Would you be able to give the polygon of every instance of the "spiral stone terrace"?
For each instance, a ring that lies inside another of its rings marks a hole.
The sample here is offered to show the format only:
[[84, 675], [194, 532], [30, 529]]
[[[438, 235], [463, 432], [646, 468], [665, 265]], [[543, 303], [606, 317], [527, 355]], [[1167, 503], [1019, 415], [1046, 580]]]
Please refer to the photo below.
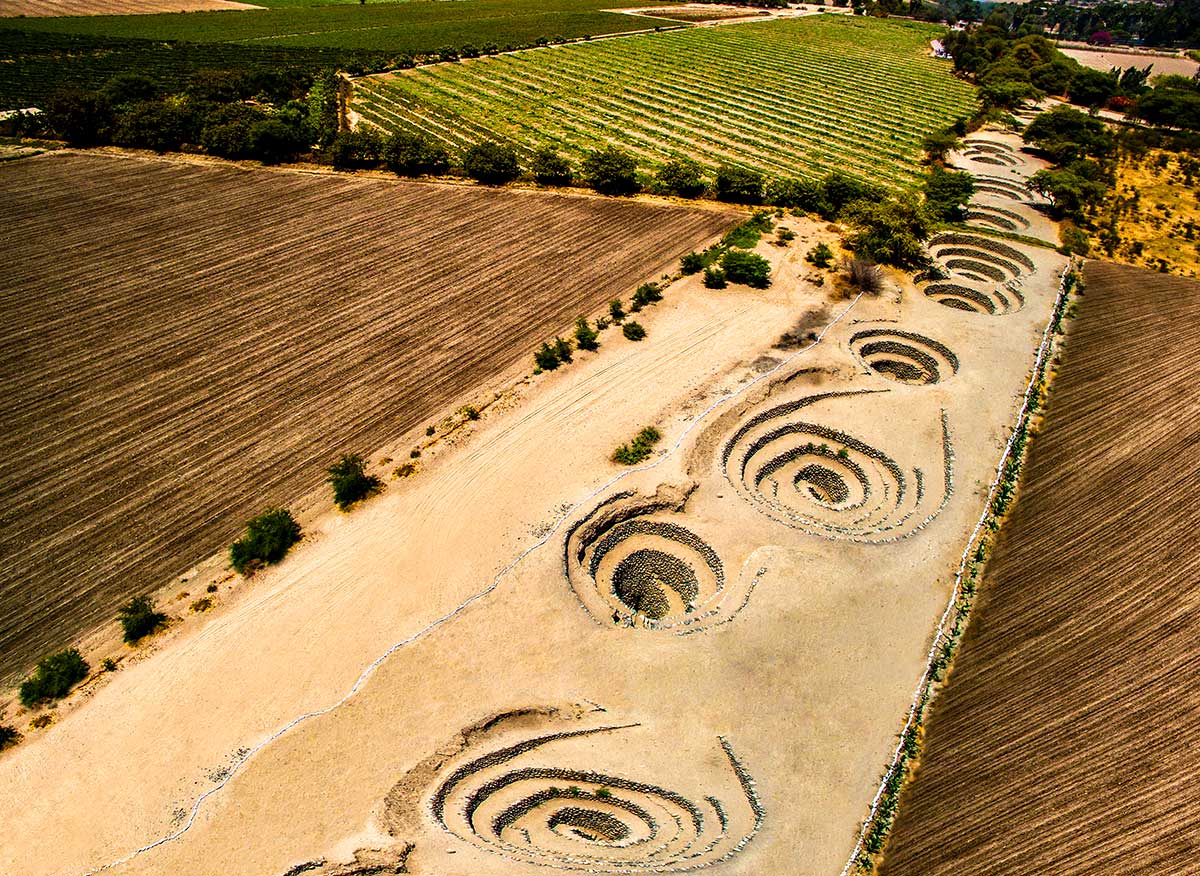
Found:
[[758, 830], [764, 815], [751, 779], [724, 738], [719, 740], [740, 791], [727, 804], [713, 794], [695, 799], [650, 782], [558, 762], [585, 756], [592, 749], [571, 744], [578, 738], [629, 730], [638, 725], [616, 725], [540, 736], [470, 759], [436, 786], [429, 806], [434, 819], [444, 830], [473, 845], [518, 862], [589, 873], [671, 873], [706, 868], [739, 852]]
[[1023, 231], [1030, 227], [1029, 220], [1016, 211], [1010, 210], [993, 205], [976, 203], [970, 205], [967, 211], [967, 222], [979, 225], [984, 225], [1007, 231]]
[[938, 282], [927, 285], [923, 291], [926, 296], [947, 307], [966, 311], [991, 315], [1004, 315], [1014, 312], [1024, 306], [1024, 298], [1019, 289], [1014, 286], [1003, 286], [979, 289], [952, 282]]
[[917, 333], [893, 329], [878, 328], [859, 331], [850, 338], [850, 347], [868, 368], [884, 377], [898, 382], [912, 384], [934, 384], [957, 372], [960, 363], [954, 353], [945, 345]]

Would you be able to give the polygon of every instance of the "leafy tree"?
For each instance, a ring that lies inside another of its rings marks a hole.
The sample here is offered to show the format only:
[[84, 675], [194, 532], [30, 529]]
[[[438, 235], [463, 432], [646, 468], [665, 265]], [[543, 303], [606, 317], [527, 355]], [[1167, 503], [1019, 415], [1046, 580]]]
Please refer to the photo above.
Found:
[[87, 677], [90, 667], [76, 648], [70, 648], [45, 657], [37, 665], [33, 674], [19, 685], [19, 698], [23, 706], [30, 708], [43, 701], [51, 699], [59, 699], [65, 696], [75, 684]]
[[656, 303], [662, 300], [662, 291], [656, 283], [644, 283], [637, 288], [632, 297], [632, 310], [637, 311], [648, 305]]
[[761, 204], [764, 196], [765, 178], [761, 173], [749, 169], [722, 164], [718, 169], [715, 182], [716, 196], [719, 200], [743, 204]]
[[636, 159], [630, 152], [611, 145], [603, 149], [594, 150], [587, 155], [582, 164], [582, 174], [586, 183], [599, 193], [610, 195], [627, 195], [635, 193], [639, 189]]
[[948, 171], [939, 166], [934, 166], [928, 175], [924, 186], [925, 208], [934, 219], [941, 221], [949, 221], [959, 218], [963, 208], [971, 199], [975, 191], [974, 178], [970, 173]]
[[553, 346], [554, 351], [559, 360], [564, 363], [571, 363], [573, 359], [571, 342], [560, 337], [556, 337]]
[[846, 243], [857, 255], [882, 264], [887, 264], [906, 269], [918, 269], [929, 263], [923, 245], [932, 231], [929, 217], [921, 205], [895, 199], [887, 199], [882, 201], [859, 201], [847, 209], [845, 218], [851, 224], [851, 231], [846, 237]]
[[581, 315], [576, 320], [574, 336], [579, 349], [593, 351], [597, 349], [599, 345], [598, 341], [599, 333], [591, 326], [586, 318]]
[[661, 193], [675, 195], [685, 198], [696, 198], [703, 194], [707, 188], [707, 183], [702, 166], [690, 159], [680, 158], [668, 162], [657, 172], [655, 189]]
[[463, 164], [467, 175], [481, 182], [491, 185], [500, 185], [516, 179], [521, 173], [521, 167], [515, 150], [510, 146], [490, 141], [485, 141], [472, 146], [466, 151]]
[[327, 481], [332, 486], [335, 503], [340, 510], [345, 510], [378, 490], [381, 485], [380, 479], [366, 472], [364, 458], [353, 454], [342, 454], [338, 461], [327, 470]]
[[619, 299], [615, 299], [609, 303], [609, 313], [614, 323], [621, 323], [624, 319], [626, 314]]
[[1070, 107], [1058, 107], [1050, 111], [1039, 114], [1026, 128], [1022, 134], [1023, 141], [1035, 146], [1057, 163], [1064, 164], [1083, 156], [1104, 157], [1115, 149], [1115, 141], [1102, 121]]
[[1055, 215], [1081, 221], [1087, 208], [1100, 204], [1109, 189], [1101, 174], [1097, 174], [1095, 169], [1100, 167], [1093, 162], [1078, 161], [1060, 169], [1044, 169], [1034, 174], [1027, 183], [1030, 189], [1051, 199]]
[[834, 253], [826, 243], [822, 242], [816, 245], [806, 256], [806, 260], [817, 267], [822, 268], [826, 268], [831, 265]]
[[448, 172], [450, 167], [449, 154], [444, 147], [423, 134], [413, 134], [405, 132], [397, 132], [387, 139], [385, 144], [383, 157], [388, 169], [401, 176], [442, 175]]
[[864, 200], [877, 200], [883, 197], [882, 190], [862, 180], [839, 171], [833, 171], [824, 178], [821, 186], [826, 212], [821, 213], [822, 217], [829, 220], [839, 218], [846, 207], [854, 202]]
[[375, 127], [363, 126], [356, 130], [339, 132], [334, 138], [327, 151], [328, 159], [335, 168], [344, 169], [372, 168], [378, 166], [382, 161], [384, 149], [384, 140], [382, 134]]
[[722, 257], [720, 264], [725, 278], [728, 282], [744, 284], [753, 288], [767, 288], [770, 284], [770, 263], [764, 258], [754, 253], [737, 249], [726, 252]]
[[1117, 94], [1119, 86], [1119, 78], [1115, 71], [1107, 73], [1088, 69], [1084, 69], [1076, 73], [1069, 84], [1067, 93], [1071, 102], [1094, 110], [1101, 107]]
[[121, 146], [152, 149], [157, 152], [177, 151], [188, 138], [191, 125], [189, 116], [177, 104], [158, 101], [143, 101], [123, 104], [116, 114], [112, 141]]
[[1058, 96], [1065, 95], [1076, 73], [1079, 69], [1079, 65], [1067, 58], [1061, 57], [1049, 62], [1036, 65], [1030, 71], [1030, 81], [1037, 88], [1046, 94]]
[[46, 106], [46, 125], [73, 146], [93, 146], [108, 143], [111, 137], [112, 113], [109, 103], [102, 95], [76, 88], [64, 88], [56, 92]]
[[440, 62], [453, 62], [459, 60], [459, 51], [455, 48], [451, 46], [445, 46], [437, 50], [436, 56]]
[[533, 158], [531, 168], [534, 179], [539, 185], [550, 186], [569, 186], [573, 179], [573, 172], [569, 161], [553, 148], [546, 147], [537, 151]]
[[123, 639], [128, 644], [135, 644], [167, 623], [167, 615], [156, 610], [154, 602], [149, 596], [136, 596], [118, 610], [118, 618], [123, 630]]
[[646, 337], [645, 329], [637, 322], [632, 320], [625, 323], [622, 328], [622, 332], [625, 338], [631, 341], [640, 341]]
[[934, 162], [944, 161], [948, 153], [956, 148], [959, 137], [952, 132], [943, 130], [926, 135], [922, 143], [922, 147], [929, 161]]
[[1153, 89], [1138, 97], [1131, 114], [1152, 125], [1181, 128], [1187, 130], [1200, 130], [1200, 87], [1192, 80], [1179, 76], [1163, 76], [1158, 78]]
[[726, 288], [727, 284], [726, 276], [723, 270], [717, 266], [711, 266], [705, 269], [703, 279], [703, 283], [706, 288], [713, 289], [721, 289]]
[[554, 348], [547, 342], [543, 342], [542, 346], [534, 353], [535, 364], [537, 368], [546, 371], [557, 369], [561, 363], [558, 355]]
[[245, 535], [231, 546], [230, 553], [231, 564], [237, 572], [245, 574], [262, 565], [275, 563], [283, 559], [290, 548], [301, 537], [301, 528], [287, 509], [275, 508], [266, 511], [247, 522]]
[[250, 155], [266, 164], [276, 164], [291, 160], [311, 146], [309, 132], [301, 125], [291, 123], [278, 118], [268, 118], [253, 124], [248, 133], [248, 147]]
[[112, 107], [120, 107], [124, 105], [158, 100], [163, 95], [163, 90], [159, 83], [147, 76], [136, 73], [122, 73], [109, 79], [100, 90], [100, 96]]
[[251, 130], [257, 122], [266, 118], [262, 110], [240, 103], [234, 103], [217, 107], [207, 114], [203, 122], [200, 137], [201, 144], [209, 154], [230, 158], [243, 158], [251, 156]]

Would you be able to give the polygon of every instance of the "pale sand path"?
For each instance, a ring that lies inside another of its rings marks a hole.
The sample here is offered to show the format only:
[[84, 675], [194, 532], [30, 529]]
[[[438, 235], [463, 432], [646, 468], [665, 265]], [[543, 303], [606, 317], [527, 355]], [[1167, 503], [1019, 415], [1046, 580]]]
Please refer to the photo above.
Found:
[[[381, 843], [378, 817], [389, 788], [458, 729], [502, 710], [591, 700], [615, 723], [641, 722], [631, 736], [599, 736], [572, 754], [574, 767], [606, 769], [687, 793], [735, 799], [715, 736], [724, 733], [756, 780], [767, 814], [761, 834], [721, 871], [836, 873], [846, 859], [917, 679], [964, 540], [977, 518], [1055, 293], [1061, 256], [1023, 248], [1038, 263], [1023, 309], [1003, 319], [951, 310], [914, 291], [864, 301], [789, 370], [819, 366], [823, 373], [799, 379], [785, 394], [868, 388], [890, 392], [817, 406], [805, 418], [853, 433], [906, 465], [941, 472], [939, 412], [945, 409], [953, 432], [956, 488], [944, 511], [922, 533], [890, 546], [831, 541], [775, 524], [738, 498], [693, 441], [723, 438], [729, 423], [698, 431], [658, 468], [626, 479], [647, 493], [691, 475], [702, 486], [678, 521], [709, 538], [733, 579], [768, 568], [742, 613], [726, 626], [689, 638], [602, 626], [582, 609], [562, 574], [561, 535], [530, 556], [487, 598], [387, 661], [356, 698], [334, 714], [305, 723], [261, 752], [205, 807], [189, 833], [113, 871], [125, 873], [277, 874], [300, 862]], [[657, 423], [669, 448], [696, 412], [757, 373], [748, 366], [809, 306], [843, 307], [801, 281], [809, 227], [788, 251], [762, 245], [762, 253], [788, 259], [771, 290], [710, 292], [689, 278], [644, 318], [651, 340], [637, 347], [607, 334], [602, 351], [537, 384], [523, 405], [485, 420], [474, 440], [410, 482], [398, 485], [351, 516], [327, 518], [319, 536], [266, 576], [245, 604], [130, 669], [58, 726], [0, 761], [0, 824], [7, 825], [0, 870], [17, 874], [73, 874], [107, 862], [171, 830], [172, 814], [214, 783], [205, 774], [297, 714], [336, 702], [375, 656], [481, 589], [563, 505], [581, 501], [617, 472], [605, 456], [644, 423]], [[960, 372], [937, 386], [903, 387], [864, 370], [848, 348], [848, 337], [874, 320], [926, 334], [958, 351]], [[442, 832], [426, 814], [426, 788], [412, 802], [413, 873], [544, 872], [474, 848]]]

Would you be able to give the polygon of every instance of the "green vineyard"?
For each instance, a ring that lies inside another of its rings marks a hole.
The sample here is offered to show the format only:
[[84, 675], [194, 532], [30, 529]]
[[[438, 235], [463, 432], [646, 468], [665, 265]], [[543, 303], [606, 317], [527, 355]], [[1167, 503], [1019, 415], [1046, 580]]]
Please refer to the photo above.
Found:
[[921, 138], [975, 108], [974, 88], [952, 76], [948, 64], [928, 57], [928, 41], [939, 29], [914, 23], [825, 15], [792, 20], [684, 30], [584, 43], [421, 68], [394, 75], [359, 79], [352, 107], [364, 120], [386, 130], [424, 131], [458, 150], [484, 139], [506, 140], [523, 152], [550, 145], [576, 158], [589, 149], [613, 142], [633, 151], [647, 169], [675, 157], [690, 157], [711, 168], [723, 163], [755, 169], [772, 176], [817, 176], [839, 169], [892, 186], [912, 184], [918, 174]]

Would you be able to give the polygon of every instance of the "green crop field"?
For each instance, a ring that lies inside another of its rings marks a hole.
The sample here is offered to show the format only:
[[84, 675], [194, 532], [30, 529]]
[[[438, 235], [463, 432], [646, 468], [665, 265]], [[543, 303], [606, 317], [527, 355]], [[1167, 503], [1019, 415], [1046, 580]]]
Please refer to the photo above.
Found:
[[299, 0], [264, 0], [269, 9], [159, 14], [8, 19], [3, 26], [48, 33], [192, 42], [238, 42], [253, 45], [286, 46], [312, 46], [419, 54], [450, 45], [495, 43], [501, 46], [532, 44], [539, 38], [568, 38], [643, 29], [654, 24], [653, 20], [600, 10], [637, 5], [637, 0], [530, 0], [409, 0], [405, 2], [325, 2], [320, 5], [300, 5]]
[[458, 149], [487, 138], [509, 141], [524, 152], [549, 144], [577, 158], [586, 150], [612, 142], [633, 150], [647, 169], [676, 156], [691, 157], [712, 168], [723, 162], [753, 168], [774, 176], [818, 176], [837, 168], [892, 186], [912, 184], [918, 174], [921, 138], [975, 109], [974, 88], [952, 76], [949, 64], [927, 56], [928, 41], [942, 29], [917, 23], [828, 15], [798, 19], [685, 30], [584, 43], [422, 68], [358, 81], [352, 106], [365, 120], [386, 130], [422, 130]]

